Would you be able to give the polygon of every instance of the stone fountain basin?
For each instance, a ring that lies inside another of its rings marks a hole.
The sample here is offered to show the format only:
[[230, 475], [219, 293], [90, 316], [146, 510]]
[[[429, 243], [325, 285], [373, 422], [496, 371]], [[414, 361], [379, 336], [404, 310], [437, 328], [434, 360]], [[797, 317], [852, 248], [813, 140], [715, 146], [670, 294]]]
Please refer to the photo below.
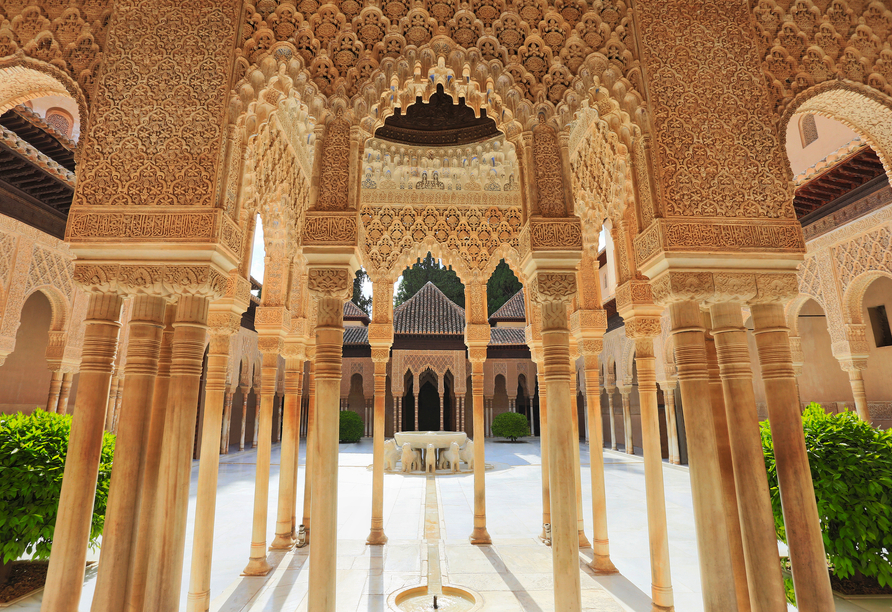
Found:
[[409, 443], [412, 448], [425, 449], [430, 443], [437, 449], [442, 449], [449, 448], [452, 442], [457, 442], [461, 447], [465, 444], [468, 438], [466, 433], [462, 432], [438, 431], [413, 431], [409, 432], [398, 432], [393, 435], [398, 446], [402, 447], [403, 444]]

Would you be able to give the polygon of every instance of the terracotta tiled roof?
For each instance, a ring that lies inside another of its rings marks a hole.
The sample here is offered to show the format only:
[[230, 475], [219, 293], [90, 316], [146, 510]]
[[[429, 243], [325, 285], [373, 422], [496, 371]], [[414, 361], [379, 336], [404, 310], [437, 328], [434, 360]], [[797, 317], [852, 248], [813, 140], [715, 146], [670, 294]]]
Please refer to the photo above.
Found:
[[436, 286], [429, 281], [411, 298], [399, 306], [394, 311], [394, 333], [399, 334], [463, 334], [465, 325], [465, 311], [446, 297]]
[[526, 346], [526, 342], [524, 328], [516, 327], [493, 327], [491, 330], [491, 338], [489, 344], [491, 346], [517, 345]]
[[525, 321], [525, 307], [523, 289], [509, 299], [494, 313], [489, 318], [490, 322], [503, 321]]
[[347, 301], [344, 305], [344, 310], [343, 315], [345, 320], [359, 320], [367, 324], [371, 321], [368, 314], [351, 301]]
[[343, 345], [368, 345], [368, 330], [366, 327], [358, 326], [346, 326], [344, 332]]

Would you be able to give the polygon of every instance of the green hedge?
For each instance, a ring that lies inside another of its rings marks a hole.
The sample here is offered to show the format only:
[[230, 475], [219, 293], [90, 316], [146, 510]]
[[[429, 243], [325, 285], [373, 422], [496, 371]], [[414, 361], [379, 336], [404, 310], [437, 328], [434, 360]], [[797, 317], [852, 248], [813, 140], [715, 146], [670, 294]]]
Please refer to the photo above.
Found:
[[[38, 559], [49, 558], [57, 514], [72, 417], [68, 415], [53, 414], [38, 409], [31, 414], [0, 415], [0, 542], [0, 564], [15, 560], [26, 554]], [[107, 432], [104, 436], [91, 528], [90, 543], [94, 546], [103, 529], [110, 479], [115, 437]]]
[[345, 410], [340, 412], [339, 429], [339, 438], [340, 442], [358, 442], [364, 434], [364, 425], [361, 417], [356, 413], [350, 410]]
[[[892, 584], [892, 564], [889, 557], [892, 552], [892, 431], [882, 431], [861, 420], [855, 413], [847, 411], [839, 414], [827, 414], [819, 404], [811, 403], [802, 415], [805, 439], [825, 545], [833, 574], [842, 580], [858, 573], [875, 578], [881, 586]], [[770, 425], [766, 422], [761, 423], [761, 433], [778, 539], [786, 541]]]
[[529, 436], [530, 434], [529, 422], [526, 416], [520, 413], [512, 412], [508, 412], [497, 415], [493, 420], [491, 427], [493, 436], [508, 438], [513, 442], [517, 440], [517, 438]]

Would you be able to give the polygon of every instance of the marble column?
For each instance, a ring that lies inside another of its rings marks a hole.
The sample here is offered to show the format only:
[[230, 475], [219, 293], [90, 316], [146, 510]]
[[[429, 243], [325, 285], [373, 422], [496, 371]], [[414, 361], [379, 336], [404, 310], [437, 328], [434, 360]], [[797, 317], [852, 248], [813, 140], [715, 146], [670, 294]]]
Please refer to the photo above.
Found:
[[42, 612], [77, 612], [82, 591], [88, 543], [91, 531], [91, 525], [108, 399], [119, 334], [122, 297], [110, 294], [92, 293], [89, 297], [84, 334], [80, 381], [76, 401], [78, 407], [73, 416], [60, 495], [60, 503], [53, 536], [53, 553], [50, 559], [41, 606]]
[[233, 394], [233, 392], [227, 390], [225, 394], [224, 403], [223, 423], [221, 430], [220, 454], [229, 454], [229, 444], [231, 428]]
[[509, 397], [509, 412], [516, 412], [516, 397]]
[[122, 404], [124, 384], [123, 376], [117, 388], [115, 398], [114, 421], [113, 420], [112, 431], [117, 434], [118, 419], [119, 421]]
[[258, 341], [262, 360], [262, 387], [257, 420], [255, 422], [254, 435], [257, 448], [252, 537], [248, 564], [242, 573], [249, 576], [266, 575], [272, 568], [267, 559], [267, 546], [266, 539], [269, 493], [270, 465], [274, 400], [277, 382], [278, 358], [281, 347], [281, 339], [261, 336]]
[[[573, 465], [576, 487], [577, 521], [579, 548], [590, 548], [591, 544], [588, 540], [584, 530], [584, 515], [582, 502], [581, 479], [580, 441], [578, 418], [578, 408], [576, 396], [574, 394], [571, 403], [573, 438], [574, 442], [572, 447], [574, 464]], [[575, 369], [571, 361], [570, 374], [571, 380], [575, 379]]]
[[[138, 521], [134, 547], [135, 551], [148, 551], [154, 536], [156, 502], [158, 491], [158, 476], [160, 468], [167, 410], [172, 360], [172, 344], [175, 331], [173, 325], [176, 315], [177, 304], [168, 303], [166, 307], [158, 364], [158, 371], [154, 383], [153, 398], [145, 447], [146, 451], [145, 464], [142, 475], [139, 516], [148, 518]], [[146, 592], [148, 554], [137, 554], [133, 559], [127, 610], [143, 611]]]
[[739, 302], [714, 304], [711, 308], [712, 329], [720, 372], [733, 462], [744, 557], [751, 610], [762, 612], [784, 612], [787, 608], [783, 579], [777, 561], [778, 555], [774, 521], [760, 436], [753, 384], [753, 377], [747, 337]]
[[364, 435], [366, 437], [373, 437], [374, 402], [374, 397], [369, 398], [365, 398]]
[[848, 374], [850, 386], [852, 390], [856, 412], [861, 419], [868, 423], [872, 423], [866, 395], [862, 372], [867, 366], [867, 359], [847, 358], [839, 359], [841, 368]]
[[303, 352], [294, 352], [286, 358], [285, 379], [284, 383], [286, 392], [283, 403], [283, 429], [281, 449], [281, 463], [278, 493], [276, 533], [270, 549], [285, 550], [292, 548], [294, 527], [292, 522], [295, 515], [296, 495], [295, 485], [296, 477], [295, 471], [297, 466], [296, 455], [299, 451], [299, 424], [300, 410], [297, 392], [299, 387], [299, 377], [303, 370], [304, 362]]
[[444, 432], [445, 428], [444, 400], [444, 394], [443, 390], [439, 390], [439, 405], [440, 425], [439, 430]]
[[[674, 611], [674, 598], [671, 583], [668, 534], [661, 450], [653, 336], [649, 335], [654, 329], [659, 333], [659, 319], [641, 321], [641, 326], [634, 318], [627, 322], [627, 336], [631, 336], [635, 343], [635, 359], [637, 364], [638, 388], [641, 415], [649, 543], [651, 567], [651, 588], [654, 611]], [[652, 321], [651, 329], [645, 330]]]
[[105, 430], [109, 432], [113, 431], [117, 391], [120, 381], [119, 377], [113, 376], [110, 382], [110, 388], [106, 402], [105, 419]]
[[575, 274], [539, 274], [536, 279], [542, 315], [542, 344], [545, 386], [547, 391], [548, 421], [547, 431], [550, 479], [551, 523], [555, 610], [566, 612], [580, 612], [581, 598], [578, 547], [576, 491], [577, 474], [567, 471], [567, 466], [573, 465], [573, 445], [579, 442], [573, 439], [572, 420], [572, 407], [574, 402], [569, 366], [569, 334], [567, 313], [569, 298], [575, 291]]
[[669, 380], [667, 381], [661, 381], [659, 385], [664, 394], [664, 402], [667, 430], [667, 438], [669, 450], [669, 461], [673, 464], [680, 465], [680, 453], [677, 428], [675, 400], [675, 389], [677, 384], [675, 380]]
[[394, 433], [401, 431], [402, 409], [401, 401], [402, 397], [394, 396], [394, 408], [393, 412], [394, 418], [394, 425], [393, 429]]
[[59, 400], [61, 389], [63, 374], [62, 370], [53, 370], [48, 395], [46, 407], [46, 412], [51, 413], [56, 413], [58, 408]]
[[373, 352], [374, 372], [374, 394], [373, 461], [372, 512], [370, 533], [367, 539], [367, 545], [383, 545], [388, 541], [383, 528], [383, 495], [384, 473], [384, 434], [387, 366], [389, 359], [389, 349], [375, 348]]
[[[317, 404], [315, 434], [311, 451], [315, 457], [310, 476], [313, 480], [311, 510], [313, 521], [313, 539], [310, 548], [308, 609], [317, 612], [334, 612], [336, 607], [338, 433], [338, 413], [336, 409], [342, 375], [343, 325], [343, 302], [348, 296], [348, 275], [346, 270], [319, 270], [310, 268], [310, 289], [317, 293], [318, 317], [316, 328], [316, 398]], [[341, 284], [314, 282], [314, 273], [338, 273]]]
[[474, 526], [470, 539], [471, 544], [478, 545], [488, 545], [492, 543], [486, 527], [485, 494], [485, 435], [483, 389], [484, 385], [484, 364], [486, 356], [486, 348], [472, 347], [468, 349], [472, 370], [473, 425], [474, 437]]
[[783, 306], [780, 302], [751, 303], [754, 332], [760, 360], [774, 445], [778, 479], [788, 545], [792, 564], [794, 586], [799, 610], [833, 610], [834, 606], [820, 524], [804, 438], [798, 397]]
[[695, 300], [672, 303], [669, 308], [674, 339], [678, 380], [684, 406], [695, 522], [704, 606], [706, 610], [737, 612], [737, 600], [734, 586], [734, 575], [728, 542], [726, 520], [720, 483], [721, 475], [713, 419], [704, 332], [699, 304]]
[[114, 461], [103, 530], [100, 563], [91, 610], [95, 612], [115, 612], [124, 608], [128, 599], [128, 580], [131, 575], [131, 562], [138, 552], [133, 549], [137, 524], [141, 490], [142, 474], [145, 464], [146, 441], [153, 398], [155, 379], [157, 374], [166, 301], [162, 296], [137, 295], [132, 300], [123, 394], [126, 408], [119, 417]]
[[248, 396], [251, 388], [246, 386], [241, 386], [240, 389], [242, 393], [243, 401], [241, 419], [241, 432], [239, 440], [239, 450], [243, 452], [245, 443], [248, 403]]
[[187, 597], [187, 612], [205, 612], [210, 606], [211, 562], [212, 558], [220, 451], [218, 438], [214, 434], [221, 430], [225, 400], [227, 393], [226, 379], [229, 368], [231, 336], [239, 331], [241, 314], [214, 312], [215, 318], [220, 317], [223, 324], [210, 330], [210, 341], [207, 360], [207, 373], [205, 381], [205, 398], [201, 441], [198, 481], [197, 486], [189, 590]]
[[607, 520], [606, 491], [603, 456], [603, 437], [600, 405], [599, 380], [599, 366], [597, 354], [583, 355], [585, 366], [585, 379], [586, 405], [590, 430], [589, 440], [593, 528], [593, 558], [590, 566], [597, 574], [612, 574], [618, 571], [610, 559]]
[[[253, 435], [252, 448], [257, 448], [258, 444], [260, 426], [262, 406], [264, 391], [265, 386], [261, 380], [260, 394], [257, 394], [257, 389], [255, 384], [255, 402], [254, 413]], [[270, 409], [270, 420], [272, 417], [272, 406]], [[268, 368], [262, 367], [263, 371]], [[270, 423], [270, 433], [272, 427]], [[270, 398], [272, 398], [272, 394], [270, 394]]]
[[619, 449], [618, 448], [616, 437], [615, 417], [614, 400], [614, 395], [616, 388], [608, 385], [605, 389], [607, 395], [609, 415], [609, 419], [611, 444], [611, 449], [615, 451]]
[[313, 479], [312, 475], [315, 469], [316, 456], [314, 452], [316, 431], [316, 369], [315, 358], [316, 352], [314, 346], [307, 346], [307, 358], [309, 362], [307, 377], [308, 400], [307, 411], [307, 432], [305, 474], [305, 484], [302, 525], [305, 529], [305, 536], [310, 542], [310, 526]]
[[620, 390], [622, 401], [622, 407], [624, 431], [624, 452], [634, 456], [634, 446], [633, 442], [631, 418], [630, 403], [631, 386], [626, 387], [621, 387]]
[[[742, 538], [734, 469], [731, 453], [730, 441], [724, 396], [715, 343], [711, 333], [707, 333], [705, 337], [707, 356], [707, 364], [718, 460], [722, 478], [720, 483], [716, 483], [721, 489], [728, 533], [728, 540], [734, 577], [738, 608], [739, 612], [750, 612], [750, 599]], [[703, 312], [703, 326], [711, 331], [710, 314]]]
[[[542, 520], [543, 528], [539, 538], [545, 540], [547, 536], [544, 525], [551, 525], [551, 514], [550, 477], [548, 443], [548, 410], [547, 387], [543, 374], [539, 381], [539, 409], [540, 431], [540, 447], [542, 479]], [[540, 362], [537, 367], [541, 372], [544, 367]]]
[[71, 388], [73, 381], [74, 372], [70, 371], [64, 371], [57, 408], [57, 414], [69, 414], [69, 401]]
[[292, 539], [297, 539], [299, 529], [298, 514], [298, 506], [296, 498], [298, 487], [299, 454], [302, 423], [304, 416], [303, 388], [306, 359], [306, 350], [304, 354], [304, 359], [297, 373], [296, 380], [296, 388], [293, 381], [289, 389], [286, 382], [286, 393], [292, 393], [294, 397], [293, 401], [297, 402], [297, 414], [296, 419], [294, 465], [292, 487], [294, 494], [294, 501], [290, 504], [292, 509], [291, 524]]
[[419, 430], [419, 394], [416, 389], [416, 391], [414, 394], [414, 424], [415, 422], [414, 430], [417, 431]]
[[167, 412], [161, 452], [153, 536], [149, 551], [145, 612], [167, 612], [178, 609], [181, 588], [191, 465], [204, 352], [206, 341], [209, 300], [204, 297], [183, 294], [178, 301], [174, 329]]

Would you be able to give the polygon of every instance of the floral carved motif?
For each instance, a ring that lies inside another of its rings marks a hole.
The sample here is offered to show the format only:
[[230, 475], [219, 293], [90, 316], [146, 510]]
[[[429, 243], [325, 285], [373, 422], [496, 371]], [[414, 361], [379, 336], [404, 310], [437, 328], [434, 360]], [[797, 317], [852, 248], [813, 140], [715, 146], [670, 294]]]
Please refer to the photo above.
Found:
[[535, 175], [538, 192], [537, 212], [546, 217], [564, 217], [566, 213], [564, 198], [564, 188], [562, 174], [561, 157], [556, 132], [549, 126], [540, 123], [534, 130], [533, 146]]
[[352, 289], [352, 282], [348, 270], [343, 268], [310, 268], [308, 276], [308, 286], [311, 292], [328, 297], [338, 297], [345, 296], [341, 299], [346, 299], [349, 289]]
[[315, 208], [319, 210], [346, 210], [348, 202], [348, 192], [350, 188], [348, 184], [350, 161], [350, 125], [344, 118], [340, 117], [333, 121], [327, 126], [323, 143], [323, 155], [320, 166], [320, 191]]

